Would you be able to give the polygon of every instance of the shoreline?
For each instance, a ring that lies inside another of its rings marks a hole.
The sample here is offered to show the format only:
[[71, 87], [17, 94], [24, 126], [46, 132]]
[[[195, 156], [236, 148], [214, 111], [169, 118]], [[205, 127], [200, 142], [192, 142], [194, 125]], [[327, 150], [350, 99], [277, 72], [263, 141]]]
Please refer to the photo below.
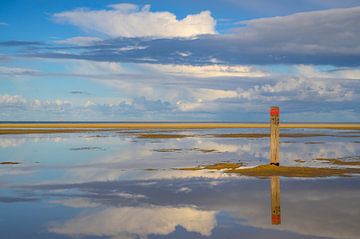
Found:
[[[194, 129], [239, 128], [269, 128], [270, 124], [268, 123], [163, 123], [161, 122], [157, 123], [152, 123], [0, 123], [0, 130], [5, 129]], [[301, 128], [346, 129], [360, 129], [360, 123], [283, 123], [278, 126], [281, 128]]]
[[[4, 123], [0, 125], [0, 135], [9, 134], [28, 134], [73, 133], [100, 132], [120, 130], [127, 130], [134, 129], [145, 130], [156, 129], [160, 130], [171, 129], [175, 130], [196, 129], [227, 129], [246, 128], [250, 129], [254, 128], [269, 128], [270, 124], [266, 123]], [[322, 129], [345, 130], [360, 130], [360, 123], [292, 123], [284, 123], [279, 125], [280, 128], [287, 129], [302, 129]]]

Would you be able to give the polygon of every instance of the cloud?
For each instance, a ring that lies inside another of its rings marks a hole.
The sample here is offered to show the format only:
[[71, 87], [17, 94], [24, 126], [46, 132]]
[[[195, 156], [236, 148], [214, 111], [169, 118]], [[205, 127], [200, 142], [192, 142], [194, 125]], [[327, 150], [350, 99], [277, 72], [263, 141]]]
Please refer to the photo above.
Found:
[[53, 15], [55, 21], [68, 23], [76, 26], [86, 31], [104, 34], [111, 37], [191, 37], [204, 34], [215, 34], [215, 21], [212, 17], [210, 11], [204, 11], [197, 14], [186, 16], [184, 19], [178, 20], [175, 15], [169, 12], [150, 12], [150, 5], [139, 6], [132, 4], [116, 4], [108, 6], [111, 9], [101, 10], [75, 9], [75, 10], [57, 13]]
[[38, 75], [40, 72], [36, 70], [27, 68], [11, 67], [0, 66], [0, 74], [13, 76], [16, 75]]
[[[331, 55], [340, 52], [345, 54], [360, 53], [360, 48], [359, 44], [360, 28], [356, 24], [359, 20], [360, 7], [353, 7], [355, 8], [336, 9], [292, 14], [288, 16], [256, 19], [239, 22], [247, 26], [245, 27], [234, 29], [240, 40], [247, 42], [255, 42], [258, 48], [265, 51], [269, 45], [280, 53], [301, 52], [311, 56], [319, 53]], [[267, 43], [263, 47], [258, 43]], [[337, 47], [335, 50], [333, 47]]]
[[[281, 180], [281, 208], [282, 224], [277, 226], [271, 225], [270, 185], [268, 180], [259, 180], [237, 177], [229, 180], [214, 180], [194, 178], [178, 180], [123, 181], [64, 185], [55, 184], [42, 188], [34, 187], [38, 190], [65, 189], [74, 189], [83, 190], [89, 199], [101, 203], [103, 207], [98, 210], [89, 209], [63, 222], [57, 222], [51, 225], [49, 230], [56, 233], [75, 236], [95, 236], [120, 237], [124, 233], [143, 238], [152, 234], [165, 235], [175, 232], [177, 226], [181, 226], [189, 232], [197, 232], [204, 236], [215, 236], [225, 232], [249, 233], [248, 239], [265, 234], [264, 238], [316, 238], [320, 237], [333, 238], [358, 238], [358, 227], [359, 209], [358, 204], [359, 194], [357, 190], [359, 181], [355, 178], [345, 179], [301, 179]], [[146, 194], [148, 207], [143, 201], [131, 206], [115, 207], [111, 205], [122, 205], [117, 197], [109, 198], [109, 194], [124, 187], [130, 192], [140, 192]], [[187, 193], [180, 193], [175, 189], [190, 188]], [[176, 205], [196, 205], [194, 207], [174, 206]], [[295, 143], [294, 148], [299, 145]], [[342, 205], [337, 207], [333, 205]]]
[[8, 24], [4, 22], [0, 22], [0, 27], [3, 26], [8, 26]]
[[[227, 34], [200, 35], [195, 38], [168, 38], [171, 34], [167, 33], [165, 28], [163, 35], [153, 33], [151, 25], [145, 25], [151, 31], [147, 34], [131, 33], [125, 36], [130, 38], [120, 37], [99, 42], [89, 47], [83, 47], [75, 50], [71, 47], [67, 53], [60, 53], [56, 50], [42, 49], [26, 52], [26, 56], [32, 56], [50, 58], [60, 58], [80, 59], [98, 61], [147, 63], [169, 64], [210, 65], [215, 63], [227, 65], [248, 65], [255, 64], [259, 65], [276, 64], [306, 64], [344, 66], [360, 66], [360, 47], [359, 43], [360, 35], [360, 28], [357, 24], [360, 20], [360, 6], [352, 8], [336, 9], [298, 13], [286, 16], [255, 19], [240, 22], [242, 27], [234, 28]], [[135, 45], [147, 47], [128, 51], [123, 51], [119, 55], [119, 49], [130, 47]], [[88, 10], [77, 10], [73, 12], [58, 13], [72, 16], [78, 12], [91, 15]], [[111, 29], [122, 27], [121, 23], [116, 26], [109, 24]], [[155, 39], [145, 37], [152, 35], [158, 35], [159, 38]], [[143, 29], [144, 24], [133, 24]], [[144, 14], [140, 11], [128, 14]], [[145, 11], [145, 14], [160, 14]], [[180, 34], [172, 33], [173, 37], [182, 35]], [[178, 27], [171, 26], [175, 31]], [[89, 26], [96, 26], [95, 22]], [[96, 10], [93, 16], [97, 16]], [[83, 21], [87, 23], [85, 16]], [[104, 25], [107, 21], [101, 21]], [[109, 12], [105, 9], [104, 14]], [[119, 35], [108, 35], [115, 37]], [[121, 11], [120, 15], [125, 14]]]
[[25, 142], [26, 144], [26, 139], [22, 138], [9, 138], [1, 137], [0, 140], [0, 148], [14, 148], [24, 144]]
[[119, 118], [123, 119], [131, 119], [135, 120], [142, 116], [143, 119], [155, 117], [156, 115], [167, 114], [172, 110], [170, 103], [159, 100], [149, 100], [144, 97], [136, 97], [128, 101], [122, 100], [114, 100], [110, 103], [96, 102], [88, 100], [82, 104], [59, 99], [53, 100], [43, 100], [35, 99], [31, 100], [19, 95], [11, 95], [5, 94], [0, 96], [0, 109], [3, 109], [0, 113], [0, 120], [13, 120], [15, 118], [19, 120], [59, 120], [59, 117], [66, 119], [79, 119], [78, 115], [86, 115], [87, 120], [95, 119], [118, 120]]
[[73, 45], [84, 46], [88, 46], [92, 45], [97, 42], [102, 40], [101, 38], [95, 37], [86, 37], [83, 36], [79, 37], [74, 37], [62, 40], [58, 40], [54, 41], [55, 43], [62, 44]]
[[167, 235], [175, 231], [176, 227], [180, 226], [190, 232], [196, 232], [204, 236], [210, 236], [213, 229], [216, 225], [215, 211], [201, 211], [194, 208], [184, 207], [157, 207], [131, 207], [109, 208], [84, 215], [81, 215], [73, 219], [67, 221], [61, 225], [50, 227], [48, 231], [67, 235], [108, 236], [121, 239], [123, 235], [138, 236], [145, 239], [149, 234]]
[[265, 72], [258, 70], [253, 67], [247, 66], [241, 66], [219, 65], [207, 65], [203, 66], [183, 65], [176, 65], [154, 64], [147, 64], [146, 66], [151, 69], [165, 73], [173, 75], [192, 77], [206, 78], [215, 77], [263, 77], [267, 75]]
[[22, 108], [23, 107], [27, 104], [27, 100], [23, 97], [18, 95], [13, 95], [3, 94], [5, 95], [0, 95], [0, 106], [3, 107], [18, 107]]
[[67, 207], [78, 208], [92, 208], [96, 207], [101, 206], [101, 204], [94, 202], [86, 198], [74, 198], [70, 199], [54, 200], [50, 201], [50, 203], [59, 204], [63, 205]]
[[319, 10], [323, 10], [331, 8], [339, 8], [359, 6], [359, 2], [356, 0], [344, 0], [340, 1], [336, 0], [303, 0], [300, 2], [296, 2], [289, 0], [274, 0], [270, 2], [266, 0], [239, 1], [239, 0], [225, 0], [224, 2], [232, 3], [232, 7], [238, 8], [247, 12], [251, 12], [256, 14], [267, 15], [284, 15], [299, 12]]
[[2, 41], [0, 42], [0, 46], [12, 47], [23, 46], [38, 46], [43, 45], [43, 43], [36, 41], [23, 41], [13, 40], [11, 41]]
[[360, 78], [360, 69], [356, 68], [352, 68], [344, 69], [343, 68], [330, 70], [328, 71], [320, 71], [313, 67], [314, 66], [304, 65], [298, 65], [296, 67], [301, 76], [308, 78], [326, 78], [330, 79], [359, 80]]
[[71, 108], [70, 102], [65, 100], [38, 100], [40, 99], [29, 100], [24, 97], [20, 95], [14, 95], [4, 94], [0, 96], [0, 109], [2, 109], [0, 115], [0, 119], [5, 120], [14, 120], [15, 117], [18, 120], [24, 119], [25, 121], [28, 116], [28, 119], [33, 117], [37, 115], [38, 117], [42, 114], [47, 115], [52, 114], [57, 115], [65, 113]]

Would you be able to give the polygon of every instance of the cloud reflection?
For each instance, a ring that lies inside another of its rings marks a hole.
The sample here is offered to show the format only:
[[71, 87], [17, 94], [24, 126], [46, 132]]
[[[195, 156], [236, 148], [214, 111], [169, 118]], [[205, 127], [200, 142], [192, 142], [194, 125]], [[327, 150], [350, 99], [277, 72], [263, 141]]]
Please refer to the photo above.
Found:
[[175, 231], [178, 225], [190, 232], [196, 232], [204, 236], [210, 236], [212, 231], [217, 223], [215, 216], [216, 211], [202, 211], [195, 208], [187, 207], [154, 207], [131, 207], [109, 208], [95, 211], [82, 215], [58, 225], [52, 226], [48, 229], [52, 232], [73, 236], [78, 236], [82, 235], [91, 236], [109, 236], [113, 238], [122, 238], [126, 236], [130, 238], [137, 238], [136, 236], [143, 238], [147, 238], [147, 236], [153, 234], [162, 235], [166, 235]]

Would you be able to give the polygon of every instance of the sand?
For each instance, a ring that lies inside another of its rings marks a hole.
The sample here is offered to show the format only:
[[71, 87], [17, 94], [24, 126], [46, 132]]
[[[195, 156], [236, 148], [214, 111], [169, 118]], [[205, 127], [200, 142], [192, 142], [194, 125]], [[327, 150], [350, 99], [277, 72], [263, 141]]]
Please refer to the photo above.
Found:
[[[75, 133], [99, 131], [109, 131], [119, 129], [204, 129], [239, 128], [269, 128], [269, 124], [265, 123], [166, 123], [159, 122], [155, 123], [30, 123], [0, 123], [0, 134], [29, 134], [52, 133]], [[280, 128], [306, 128], [329, 129], [352, 130], [360, 130], [360, 123], [345, 124], [331, 123], [285, 123], [280, 124]], [[242, 134], [232, 135], [223, 135], [225, 134], [216, 136], [220, 137], [267, 137], [267, 135], [258, 134], [240, 135]], [[283, 135], [283, 137], [295, 137], [297, 136]]]
[[[97, 128], [110, 129], [108, 128], [125, 129], [194, 129], [229, 128], [269, 128], [269, 123], [167, 123], [158, 122], [154, 123], [0, 123], [0, 129], [9, 128], [50, 128], [48, 129], [57, 128], [71, 128], [75, 129], [84, 128], [92, 129]], [[282, 128], [316, 128], [339, 129], [360, 129], [360, 123], [353, 123], [349, 124], [343, 123], [283, 123], [279, 125]]]
[[146, 138], [157, 139], [162, 138], [166, 139], [177, 138], [182, 138], [191, 137], [191, 135], [174, 134], [137, 134], [138, 138]]
[[235, 173], [247, 176], [254, 176], [258, 177], [267, 176], [272, 176], [295, 177], [320, 177], [341, 176], [347, 176], [351, 174], [360, 174], [360, 169], [354, 168], [324, 168], [306, 167], [302, 167], [292, 166], [290, 167], [284, 166], [264, 165], [260, 165], [252, 168], [240, 168], [228, 170], [225, 170], [226, 173]]
[[310, 167], [288, 166], [260, 165], [255, 167], [247, 168], [240, 168], [244, 165], [240, 163], [215, 163], [217, 164], [210, 165], [193, 167], [185, 168], [178, 168], [178, 170], [192, 171], [195, 170], [224, 170], [225, 173], [229, 173], [238, 174], [246, 176], [262, 177], [273, 176], [296, 177], [318, 177], [341, 176], [347, 176], [351, 174], [360, 174], [360, 169], [356, 168], [320, 168]]

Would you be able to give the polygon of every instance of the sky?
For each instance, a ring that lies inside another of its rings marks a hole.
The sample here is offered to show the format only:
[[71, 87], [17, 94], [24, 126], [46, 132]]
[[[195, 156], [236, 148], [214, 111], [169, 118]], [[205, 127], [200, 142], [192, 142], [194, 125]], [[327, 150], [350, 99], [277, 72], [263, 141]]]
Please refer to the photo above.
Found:
[[281, 121], [286, 122], [360, 122], [360, 2], [353, 0], [272, 0], [207, 0], [129, 1], [85, 0], [71, 1], [33, 0], [1, 0], [0, 5], [0, 121], [181, 121], [268, 122], [269, 106], [276, 105], [281, 107]]

